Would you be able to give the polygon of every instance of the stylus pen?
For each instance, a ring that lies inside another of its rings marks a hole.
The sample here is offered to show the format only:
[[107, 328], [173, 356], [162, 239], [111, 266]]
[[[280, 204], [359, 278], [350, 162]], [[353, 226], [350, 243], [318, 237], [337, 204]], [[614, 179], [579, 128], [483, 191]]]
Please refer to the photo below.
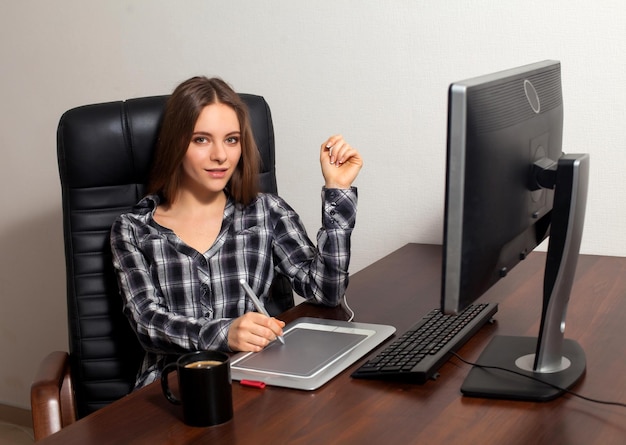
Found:
[[[248, 284], [245, 279], [240, 279], [240, 284], [248, 296], [253, 302], [254, 306], [256, 307], [257, 311], [269, 317], [270, 317], [269, 313], [267, 312], [262, 303]], [[283, 336], [277, 336], [277, 338], [284, 346], [285, 342]]]

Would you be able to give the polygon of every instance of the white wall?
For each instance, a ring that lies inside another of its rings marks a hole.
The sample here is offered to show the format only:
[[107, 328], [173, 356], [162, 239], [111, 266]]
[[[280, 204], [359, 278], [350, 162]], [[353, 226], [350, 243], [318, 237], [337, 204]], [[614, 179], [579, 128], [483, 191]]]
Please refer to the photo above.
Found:
[[340, 131], [362, 152], [366, 163], [357, 183], [360, 193], [358, 227], [354, 234], [352, 273], [408, 242], [441, 242], [443, 200], [447, 85], [452, 81], [550, 58], [561, 60], [565, 103], [565, 151], [591, 153], [592, 176], [583, 253], [626, 255], [624, 190], [626, 157], [626, 14], [621, 1], [462, 0], [434, 1], [321, 0], [211, 1], [120, 0], [107, 2], [22, 0], [4, 3], [0, 10], [0, 149], [2, 153], [0, 232], [1, 245], [0, 374], [0, 403], [29, 407], [28, 389], [38, 362], [51, 349], [67, 349], [61, 209], [55, 149], [55, 129], [62, 111], [81, 104], [168, 93], [179, 82], [195, 74], [220, 75], [240, 91], [264, 95], [272, 108], [277, 141], [278, 177], [281, 194], [300, 212], [313, 235], [319, 222], [319, 193], [322, 182], [317, 159], [318, 144], [329, 134]]

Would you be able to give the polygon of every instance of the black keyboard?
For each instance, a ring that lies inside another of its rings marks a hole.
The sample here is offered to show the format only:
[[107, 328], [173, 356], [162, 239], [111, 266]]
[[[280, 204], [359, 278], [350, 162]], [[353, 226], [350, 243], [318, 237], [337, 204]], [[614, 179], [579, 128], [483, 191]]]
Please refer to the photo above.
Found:
[[444, 315], [439, 309], [435, 309], [428, 313], [400, 337], [352, 373], [353, 378], [381, 379], [422, 384], [431, 378], [436, 378], [438, 369], [450, 358], [452, 352], [456, 351], [472, 337], [484, 324], [488, 322], [497, 311], [497, 304], [493, 303], [471, 305], [458, 315]]

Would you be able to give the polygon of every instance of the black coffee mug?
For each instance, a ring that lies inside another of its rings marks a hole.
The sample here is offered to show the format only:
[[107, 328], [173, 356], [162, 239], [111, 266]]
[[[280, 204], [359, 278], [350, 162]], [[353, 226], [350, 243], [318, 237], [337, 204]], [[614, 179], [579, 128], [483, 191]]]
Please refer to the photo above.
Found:
[[[232, 392], [232, 384], [229, 358], [226, 354], [216, 351], [198, 351], [181, 356], [176, 362], [166, 365], [162, 372], [161, 383], [163, 394], [173, 404], [182, 405], [184, 422], [191, 426], [208, 426], [217, 425], [229, 421], [233, 415]], [[178, 376], [180, 399], [176, 398], [171, 392], [168, 382], [168, 374], [177, 370]]]

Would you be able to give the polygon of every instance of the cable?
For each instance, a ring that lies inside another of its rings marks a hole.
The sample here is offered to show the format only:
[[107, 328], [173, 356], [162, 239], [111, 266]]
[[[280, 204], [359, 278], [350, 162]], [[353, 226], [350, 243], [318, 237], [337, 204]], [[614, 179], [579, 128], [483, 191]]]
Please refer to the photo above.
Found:
[[354, 320], [355, 314], [353, 310], [350, 307], [347, 302], [347, 298], [345, 294], [344, 293], [343, 300], [343, 306], [349, 311], [350, 315], [349, 319], [346, 321], [350, 322]]
[[626, 403], [611, 401], [600, 400], [581, 395], [568, 389], [560, 387], [536, 377], [509, 369], [497, 366], [485, 365], [481, 365], [477, 363], [474, 363], [465, 359], [453, 351], [451, 354], [464, 363], [468, 365], [483, 369], [488, 369], [504, 371], [513, 374], [527, 378], [546, 385], [579, 398], [593, 403], [617, 406], [626, 408]]

